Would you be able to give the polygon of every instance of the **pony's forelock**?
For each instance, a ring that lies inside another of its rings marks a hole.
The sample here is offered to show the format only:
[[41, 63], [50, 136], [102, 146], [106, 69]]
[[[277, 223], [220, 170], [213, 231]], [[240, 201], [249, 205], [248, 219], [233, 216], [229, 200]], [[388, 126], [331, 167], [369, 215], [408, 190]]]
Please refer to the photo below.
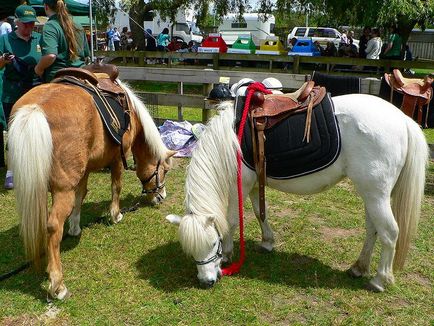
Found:
[[211, 233], [212, 231], [212, 224], [208, 222], [206, 217], [202, 216], [196, 216], [192, 214], [188, 214], [182, 218], [179, 227], [179, 239], [184, 252], [188, 255], [197, 258], [206, 256], [208, 252], [212, 247], [214, 240]]
[[147, 109], [143, 103], [132, 90], [128, 85], [128, 84], [117, 79], [117, 81], [121, 87], [125, 90], [132, 103], [132, 109], [137, 115], [143, 127], [145, 139], [148, 144], [152, 154], [159, 160], [163, 160], [166, 159], [167, 151], [166, 147], [162, 141], [160, 135], [156, 126], [152, 118]]

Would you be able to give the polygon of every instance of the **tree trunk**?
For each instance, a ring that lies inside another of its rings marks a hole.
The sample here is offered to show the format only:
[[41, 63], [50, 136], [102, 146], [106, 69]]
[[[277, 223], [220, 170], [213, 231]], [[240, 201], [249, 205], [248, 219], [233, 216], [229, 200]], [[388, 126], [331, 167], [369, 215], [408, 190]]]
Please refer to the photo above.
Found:
[[145, 50], [145, 36], [143, 28], [143, 23], [145, 14], [149, 11], [153, 9], [153, 8], [150, 4], [146, 4], [142, 1], [136, 1], [131, 7], [129, 12], [130, 18], [130, 26], [132, 34], [133, 42], [134, 46], [139, 50]]

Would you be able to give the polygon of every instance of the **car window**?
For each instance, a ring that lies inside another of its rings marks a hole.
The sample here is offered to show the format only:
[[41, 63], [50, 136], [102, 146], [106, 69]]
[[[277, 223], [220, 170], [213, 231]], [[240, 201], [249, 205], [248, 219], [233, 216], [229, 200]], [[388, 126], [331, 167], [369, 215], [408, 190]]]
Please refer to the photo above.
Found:
[[336, 32], [332, 29], [324, 29], [324, 37], [335, 38], [337, 37]]
[[303, 37], [306, 31], [306, 28], [298, 28], [296, 31], [295, 36], [301, 36]]
[[317, 29], [313, 28], [310, 28], [307, 36], [309, 37], [318, 36], [317, 33]]

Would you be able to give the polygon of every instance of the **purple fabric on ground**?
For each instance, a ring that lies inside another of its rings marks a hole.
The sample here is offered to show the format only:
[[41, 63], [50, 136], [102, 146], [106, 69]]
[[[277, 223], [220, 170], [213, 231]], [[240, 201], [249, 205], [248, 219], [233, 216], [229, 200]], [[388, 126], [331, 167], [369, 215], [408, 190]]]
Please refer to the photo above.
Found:
[[196, 145], [197, 140], [192, 132], [192, 125], [187, 121], [178, 122], [169, 120], [166, 120], [163, 125], [159, 127], [160, 134], [163, 142], [166, 146], [169, 149], [177, 151], [176, 157], [191, 157], [191, 154]]

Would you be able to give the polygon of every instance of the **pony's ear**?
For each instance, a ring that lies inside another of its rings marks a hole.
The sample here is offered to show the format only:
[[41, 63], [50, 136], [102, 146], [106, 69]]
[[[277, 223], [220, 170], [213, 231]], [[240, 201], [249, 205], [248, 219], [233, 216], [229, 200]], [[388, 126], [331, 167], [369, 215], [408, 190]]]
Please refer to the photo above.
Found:
[[174, 214], [170, 214], [166, 216], [166, 220], [167, 220], [171, 223], [175, 225], [179, 225], [181, 220], [181, 216], [179, 216]]
[[206, 220], [206, 224], [209, 225], [210, 225], [214, 224], [216, 217], [214, 216], [208, 216]]

